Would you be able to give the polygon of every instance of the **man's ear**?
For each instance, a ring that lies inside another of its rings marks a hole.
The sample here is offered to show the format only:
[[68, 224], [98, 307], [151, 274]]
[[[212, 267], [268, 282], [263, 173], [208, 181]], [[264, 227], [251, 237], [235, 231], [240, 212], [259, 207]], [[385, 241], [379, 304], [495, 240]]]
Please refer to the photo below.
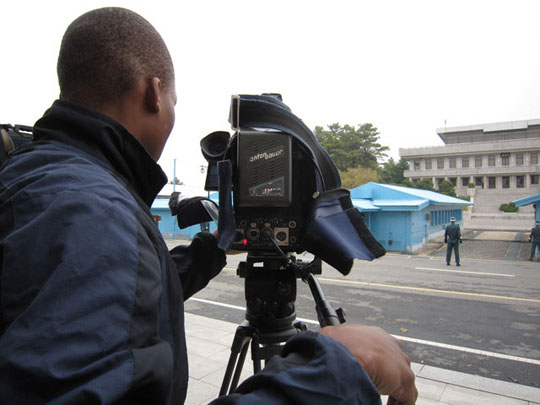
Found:
[[152, 77], [147, 83], [145, 97], [145, 102], [146, 106], [150, 112], [154, 113], [158, 113], [161, 109], [161, 102], [160, 97], [162, 88], [161, 87], [161, 83], [160, 79], [156, 77]]

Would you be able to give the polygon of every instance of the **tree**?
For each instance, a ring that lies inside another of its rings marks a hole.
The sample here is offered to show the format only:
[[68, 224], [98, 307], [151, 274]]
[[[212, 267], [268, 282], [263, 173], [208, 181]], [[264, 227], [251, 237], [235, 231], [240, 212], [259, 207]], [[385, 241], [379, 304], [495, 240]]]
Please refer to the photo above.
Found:
[[340, 171], [346, 171], [347, 169], [359, 167], [370, 168], [376, 170], [378, 169], [378, 161], [386, 156], [385, 152], [390, 149], [386, 146], [382, 146], [379, 142], [379, 134], [374, 126], [370, 123], [366, 123], [358, 126], [358, 127], [347, 125], [342, 126], [338, 123], [334, 123], [325, 129], [318, 125], [313, 132], [322, 146], [329, 154]]
[[370, 168], [357, 167], [355, 168], [351, 168], [343, 172], [340, 172], [340, 176], [342, 181], [342, 185], [344, 188], [351, 189], [369, 182], [379, 182], [379, 176], [377, 171]]
[[403, 186], [407, 187], [414, 188], [414, 186], [411, 181], [407, 178], [405, 178], [401, 184]]
[[456, 194], [454, 185], [449, 181], [445, 179], [440, 184], [438, 190], [439, 193], [444, 194], [450, 196], [456, 197]]
[[405, 178], [404, 177], [404, 171], [408, 169], [408, 163], [405, 159], [400, 159], [399, 162], [395, 162], [393, 158], [391, 158], [386, 162], [384, 163], [382, 168], [380, 177], [382, 182], [388, 184], [404, 185]]
[[174, 177], [174, 179], [169, 182], [169, 184], [182, 185], [184, 184], [181, 180], [176, 177]]
[[435, 191], [433, 181], [429, 178], [424, 178], [426, 179], [422, 179], [416, 184], [416, 188], [421, 189], [432, 191]]

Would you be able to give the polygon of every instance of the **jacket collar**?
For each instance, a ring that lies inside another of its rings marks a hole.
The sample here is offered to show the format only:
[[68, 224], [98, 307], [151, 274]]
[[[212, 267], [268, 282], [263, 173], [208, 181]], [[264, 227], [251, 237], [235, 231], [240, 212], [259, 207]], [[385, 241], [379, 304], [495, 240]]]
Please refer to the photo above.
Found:
[[44, 115], [34, 126], [34, 140], [39, 141], [57, 141], [74, 146], [92, 155], [105, 163], [124, 178], [135, 190], [146, 204], [150, 207], [157, 194], [167, 182], [167, 178], [162, 170], [136, 138], [131, 135], [120, 123], [101, 113], [86, 108], [78, 104], [58, 99]]

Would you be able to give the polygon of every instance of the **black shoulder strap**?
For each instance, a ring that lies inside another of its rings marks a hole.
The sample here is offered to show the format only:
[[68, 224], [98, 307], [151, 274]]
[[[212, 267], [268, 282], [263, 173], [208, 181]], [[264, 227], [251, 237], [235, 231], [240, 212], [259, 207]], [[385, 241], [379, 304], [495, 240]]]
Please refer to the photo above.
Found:
[[14, 126], [7, 124], [2, 124], [0, 127], [0, 166], [6, 161], [8, 156], [25, 143], [30, 142], [33, 138], [33, 127], [18, 125]]
[[335, 164], [328, 154], [321, 146], [311, 130], [297, 117], [292, 113], [288, 106], [275, 96], [271, 95], [263, 95], [259, 96], [249, 95], [237, 95], [232, 97], [229, 121], [235, 130], [242, 128], [262, 128], [279, 130], [289, 134], [302, 143], [310, 152], [321, 177], [323, 184], [323, 190], [329, 190], [341, 187], [341, 182], [338, 170]]

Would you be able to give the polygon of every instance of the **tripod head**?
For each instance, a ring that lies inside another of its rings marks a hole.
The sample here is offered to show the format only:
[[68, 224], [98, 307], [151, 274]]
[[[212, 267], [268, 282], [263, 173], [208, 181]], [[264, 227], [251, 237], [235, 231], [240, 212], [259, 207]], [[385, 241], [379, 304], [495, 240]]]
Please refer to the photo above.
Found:
[[295, 329], [292, 324], [296, 318], [295, 306], [296, 294], [296, 278], [304, 279], [307, 273], [321, 274], [321, 261], [317, 259], [310, 263], [305, 264], [293, 255], [281, 255], [272, 253], [248, 252], [247, 260], [238, 264], [237, 273], [240, 277], [245, 279], [246, 320], [261, 333], [281, 332]]
[[311, 262], [305, 264], [293, 255], [261, 253], [248, 252], [247, 260], [239, 263], [236, 274], [245, 279], [246, 320], [237, 328], [231, 349], [231, 353], [220, 391], [220, 396], [233, 392], [238, 383], [249, 344], [251, 342], [254, 374], [261, 370], [261, 360], [266, 361], [281, 352], [282, 346], [287, 340], [296, 334], [307, 329], [302, 322], [293, 323], [296, 318], [295, 308], [296, 292], [296, 279], [299, 278], [308, 283], [314, 298], [321, 327], [346, 322], [341, 308], [335, 311], [325, 298], [319, 283], [313, 274], [321, 274], [321, 260], [316, 258]]

